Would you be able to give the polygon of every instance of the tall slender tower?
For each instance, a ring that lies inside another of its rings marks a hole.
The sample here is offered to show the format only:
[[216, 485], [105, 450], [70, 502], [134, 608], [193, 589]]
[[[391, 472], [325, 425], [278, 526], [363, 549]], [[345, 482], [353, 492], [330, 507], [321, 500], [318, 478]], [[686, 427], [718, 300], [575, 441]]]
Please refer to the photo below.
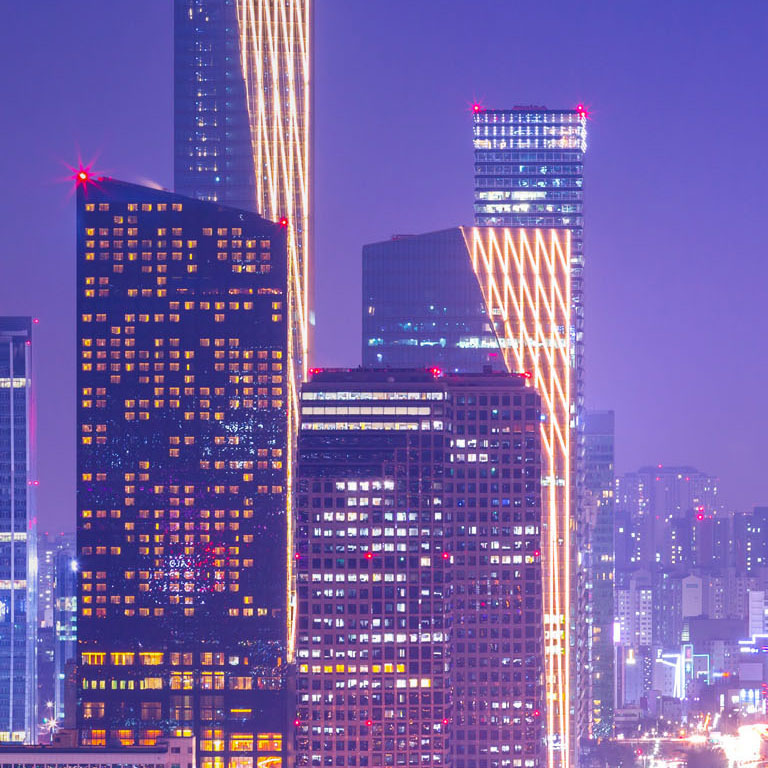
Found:
[[310, 285], [309, 262], [312, 243], [311, 219], [312, 96], [311, 92], [313, 0], [175, 0], [175, 185], [178, 193], [255, 210], [266, 219], [288, 225], [289, 297], [293, 351], [287, 365], [294, 371], [292, 398], [296, 399], [298, 383], [307, 376], [310, 323]]
[[[571, 643], [574, 649], [572, 671], [575, 681], [589, 662], [589, 625], [587, 619], [590, 584], [588, 526], [583, 514], [584, 440], [585, 411], [584, 398], [584, 269], [583, 164], [587, 146], [587, 109], [581, 104], [574, 109], [550, 109], [540, 106], [520, 106], [509, 109], [487, 109], [476, 103], [473, 108], [473, 139], [475, 166], [475, 224], [514, 227], [545, 227], [570, 231], [571, 308], [569, 330], [571, 337], [571, 389], [574, 407], [573, 418], [571, 520], [572, 554]], [[589, 687], [577, 683], [571, 688], [573, 714], [570, 732], [572, 756], [579, 740], [589, 735], [591, 710]]]
[[109, 179], [91, 180], [83, 171], [78, 186], [78, 454], [78, 540], [80, 571], [78, 599], [78, 725], [84, 745], [152, 745], [161, 735], [197, 736], [198, 768], [286, 766], [288, 618], [288, 505], [290, 478], [286, 367], [288, 351], [286, 229], [253, 213]]
[[585, 501], [589, 502], [590, 513], [591, 607], [591, 633], [589, 674], [591, 679], [588, 684], [591, 689], [591, 735], [596, 738], [610, 737], [613, 731], [614, 699], [614, 647], [613, 642], [615, 569], [614, 564], [614, 411], [587, 411], [585, 427], [586, 458], [585, 463]]
[[33, 412], [31, 343], [32, 339], [32, 320], [28, 317], [0, 317], [0, 741], [34, 743], [36, 739], [37, 653], [37, 575], [35, 489], [37, 485]]

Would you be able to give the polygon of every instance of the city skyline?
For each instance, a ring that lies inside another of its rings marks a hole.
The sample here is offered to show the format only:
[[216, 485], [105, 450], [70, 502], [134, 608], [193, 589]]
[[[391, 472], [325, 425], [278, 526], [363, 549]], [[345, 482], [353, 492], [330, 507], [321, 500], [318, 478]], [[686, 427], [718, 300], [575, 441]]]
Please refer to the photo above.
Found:
[[[553, 40], [548, 61], [534, 72], [528, 64], [538, 42], [523, 38], [516, 52], [500, 53], [498, 30], [483, 44], [470, 23], [470, 4], [455, 3], [455, 17], [431, 19], [428, 4], [407, 10], [408, 24], [394, 31], [407, 5], [326, 3], [316, 16], [317, 146], [323, 150], [317, 168], [317, 364], [355, 364], [358, 360], [359, 247], [398, 232], [429, 231], [472, 219], [472, 158], [466, 143], [473, 101], [500, 108], [516, 104], [585, 105], [590, 109], [588, 279], [586, 384], [588, 406], [616, 410], [617, 468], [622, 472], [649, 463], [692, 464], [720, 476], [725, 503], [742, 510], [766, 501], [768, 482], [759, 470], [768, 418], [759, 413], [736, 433], [733, 420], [718, 408], [729, 378], [744, 383], [747, 401], [756, 402], [767, 375], [751, 350], [760, 346], [759, 292], [768, 268], [753, 258], [760, 241], [750, 222], [758, 220], [766, 161], [759, 136], [765, 105], [752, 97], [766, 58], [754, 37], [765, 21], [765, 5], [745, 2], [731, 13], [709, 6], [691, 19], [682, 9], [653, 4], [639, 9], [560, 8], [547, 22]], [[5, 78], [0, 95], [18, 117], [7, 129], [15, 151], [0, 159], [3, 177], [15, 180], [0, 193], [8, 214], [6, 273], [0, 292], [5, 313], [39, 316], [38, 338], [45, 360], [41, 373], [41, 520], [43, 527], [71, 529], [75, 466], [62, 449], [74, 441], [74, 418], [51, 403], [61, 385], [74, 392], [74, 368], [65, 350], [74, 342], [74, 304], [60, 286], [74, 284], [67, 164], [76, 165], [78, 151], [104, 173], [133, 180], [152, 179], [172, 188], [172, 9], [170, 3], [136, 3], [127, 21], [118, 4], [83, 3], [37, 16], [31, 7], [16, 8], [14, 27], [37, 39], [48, 53], [40, 58], [21, 45], [25, 35], [3, 31], [7, 69], [23, 69], [26, 78]], [[46, 231], [30, 230], [30, 210], [52, 212]], [[515, 9], [528, 29], [544, 21], [532, 9]], [[351, 31], [377, 29], [377, 43], [366, 47]], [[689, 26], [690, 34], [672, 37], [663, 31], [672, 23]], [[743, 254], [742, 278], [722, 254]], [[145, 55], [126, 68], [138, 35]], [[104, 97], [97, 115], [87, 103], [93, 91]], [[56, 58], [57, 80], [49, 80], [46, 55]], [[351, 307], [341, 307], [333, 297], [339, 289], [349, 296]], [[739, 123], [739, 143], [727, 139], [733, 124]], [[352, 56], [360, 64], [352, 73], [345, 65]], [[40, 94], [34, 105], [25, 99], [30, 91]], [[740, 188], [738, 206], [727, 190]], [[344, 221], [343, 231], [334, 231], [330, 221]], [[619, 66], [607, 69], [600, 63], [615, 59]], [[404, 185], [406, 170], [417, 182]]]
[[419, 4], [401, 0], [115, 0], [78, 0], [69, 12], [53, 7], [35, 28], [34, 60], [24, 31], [36, 16], [22, 7], [12, 36], [0, 29], [0, 49], [13, 56], [0, 96], [14, 106], [0, 163], [5, 240], [0, 279], [0, 497], [0, 641], [0, 743], [81, 750], [166, 748], [207, 768], [426, 766], [468, 768], [698, 767], [691, 749], [725, 753], [718, 765], [746, 766], [768, 753], [768, 415], [761, 406], [768, 380], [762, 228], [768, 102], [763, 98], [768, 4], [743, 0], [728, 14], [717, 4], [637, 6], [595, 0], [578, 7], [556, 0], [553, 13], [485, 0]]
[[[694, 20], [674, 8], [674, 19], [691, 22], [691, 34], [674, 42], [653, 28], [667, 26], [669, 8], [645, 7], [641, 40], [621, 51], [617, 39], [637, 20], [629, 9], [602, 14], [561, 9], [553, 61], [539, 74], [530, 72], [524, 55], [535, 43], [509, 58], [480, 49], [477, 61], [461, 52], [466, 71], [459, 72], [439, 40], [464, 48], [467, 7], [456, 3], [457, 20], [442, 20], [427, 34], [428, 7], [408, 10], [412, 24], [396, 39], [392, 29], [403, 6], [357, 8], [329, 2], [317, 17], [318, 146], [325, 150], [317, 168], [317, 198], [320, 221], [345, 220], [339, 243], [326, 222], [318, 226], [317, 333], [318, 364], [356, 364], [359, 346], [355, 307], [341, 308], [332, 296], [339, 285], [357, 302], [359, 246], [401, 231], [427, 231], [471, 218], [471, 151], [465, 146], [473, 99], [497, 108], [516, 103], [585, 104], [591, 109], [587, 209], [590, 213], [586, 374], [588, 406], [616, 410], [617, 466], [622, 472], [647, 463], [690, 463], [721, 476], [724, 500], [741, 510], [764, 501], [768, 488], [757, 461], [767, 430], [759, 413], [736, 438], [731, 421], [715, 407], [730, 376], [746, 384], [748, 399], [755, 401], [767, 375], [749, 350], [758, 343], [757, 292], [767, 267], [750, 258], [758, 242], [748, 223], [756, 218], [764, 156], [757, 150], [763, 105], [748, 97], [758, 81], [740, 75], [765, 71], [753, 37], [764, 18], [764, 6], [746, 2], [729, 18], [710, 7]], [[86, 161], [100, 154], [96, 167], [108, 174], [128, 179], [153, 178], [172, 188], [171, 4], [137, 3], [126, 26], [121, 13], [92, 2], [64, 10], [52, 7], [42, 20], [23, 7], [16, 10], [17, 28], [27, 29], [69, 66], [58, 65], [60, 86], [47, 83], [41, 60], [31, 59], [15, 35], [5, 40], [4, 54], [25, 67], [41, 104], [23, 106], [28, 87], [9, 79], [2, 85], [4, 102], [19, 105], [18, 126], [8, 128], [19, 151], [5, 156], [1, 168], [15, 183], [3, 193], [10, 213], [8, 274], [16, 287], [0, 286], [6, 313], [39, 316], [38, 338], [47, 360], [40, 391], [54, 394], [61, 381], [74, 392], [74, 369], [63, 349], [74, 341], [72, 300], [63, 298], [58, 287], [74, 280], [68, 207], [67, 163], [75, 164], [79, 146]], [[44, 527], [72, 527], [75, 521], [57, 509], [60, 498], [74, 502], [74, 464], [59, 461], [59, 446], [74, 440], [74, 420], [43, 404], [39, 417], [47, 428], [41, 439], [41, 516]], [[618, 90], [617, 76], [573, 61], [588, 46], [618, 60], [637, 81], [631, 95]], [[715, 190], [730, 186], [737, 172], [745, 201], [732, 209], [735, 233], [716, 224], [721, 199]], [[120, 83], [96, 121], [82, 99], [107, 80]], [[401, 59], [390, 76], [405, 92], [383, 87], [386, 71], [378, 64], [384, 40], [395, 45]], [[53, 211], [48, 231], [29, 236], [27, 203]], [[404, 142], [414, 129], [404, 119], [415, 114], [419, 132], [447, 131], [440, 143]], [[739, 163], [725, 126], [740, 122], [740, 147], [753, 147], [750, 164]], [[383, 41], [368, 50], [347, 33], [356, 25], [369, 30], [374, 23]], [[122, 73], [135, 34], [141, 34], [150, 55]], [[739, 282], [721, 253], [745, 253], [745, 282]], [[407, 53], [407, 41], [417, 37], [435, 59], [429, 65]], [[411, 165], [422, 179], [409, 192], [394, 171]], [[707, 180], [697, 158], [712, 141], [719, 152], [706, 151], [718, 183]], [[366, 123], [362, 132], [337, 126], [339, 116], [351, 111]], [[690, 98], [681, 103], [678, 89], [661, 77], [667, 66], [686, 86]], [[487, 74], [493, 61], [521, 74], [514, 82]], [[716, 309], [738, 303], [742, 317], [729, 322], [716, 319]], [[452, 78], [450, 86], [425, 89], [439, 66]], [[653, 68], [642, 78], [630, 55], [653, 57]], [[650, 149], [643, 164], [622, 152], [628, 144]], [[614, 186], [627, 176], [635, 179], [624, 200], [616, 200]], [[360, 60], [360, 73], [350, 73], [342, 64], [352, 55]], [[350, 164], [351, 157], [379, 147], [366, 163]], [[651, 231], [668, 230], [661, 242], [651, 237], [650, 215], [659, 215]], [[679, 392], [691, 375], [697, 383], [690, 397]], [[678, 200], [689, 190], [691, 203], [681, 215]], [[640, 303], [649, 309], [633, 318], [628, 307]], [[72, 51], [71, 41], [82, 36], [90, 45]], [[680, 292], [689, 285], [695, 289], [680, 307]], [[530, 10], [521, 10], [529, 26], [539, 18]], [[694, 267], [702, 257], [711, 265], [705, 273]], [[668, 345], [669, 328], [676, 328], [678, 343]], [[390, 114], [385, 135], [375, 125]], [[426, 208], [414, 205], [426, 196], [435, 199]], [[333, 351], [339, 338], [351, 352]], [[371, 94], [361, 88], [364, 77], [372, 82]], [[714, 350], [732, 349], [726, 362]], [[343, 190], [359, 188], [358, 202]], [[396, 157], [396, 167], [376, 156]], [[447, 157], [462, 157], [450, 170]], [[392, 203], [376, 204], [383, 192]], [[621, 252], [620, 272], [612, 265]], [[572, 63], [557, 72], [557, 62]]]

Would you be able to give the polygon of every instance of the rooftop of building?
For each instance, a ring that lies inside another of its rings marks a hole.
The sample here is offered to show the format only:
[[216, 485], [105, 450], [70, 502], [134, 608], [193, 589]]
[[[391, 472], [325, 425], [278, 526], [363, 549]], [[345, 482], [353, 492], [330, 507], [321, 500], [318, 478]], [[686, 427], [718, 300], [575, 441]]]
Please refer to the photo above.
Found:
[[456, 373], [446, 372], [435, 366], [426, 369], [414, 368], [367, 368], [362, 366], [355, 368], [310, 368], [311, 379], [303, 387], [320, 388], [325, 385], [342, 383], [359, 385], [376, 384], [437, 384], [441, 382], [455, 386], [482, 386], [501, 384], [516, 387], [524, 387], [531, 377], [531, 373], [510, 373], [502, 371], [485, 370], [481, 372], [465, 373]]
[[31, 332], [31, 328], [33, 321], [31, 317], [27, 316], [0, 316], [0, 333], [29, 335]]
[[[481, 232], [494, 232], [528, 233], [529, 238], [538, 232], [543, 233], [553, 233], [559, 238], [563, 230], [557, 227], [543, 227], [497, 226], [478, 224], [462, 224], [453, 227], [421, 233], [400, 233], [392, 234], [388, 239], [363, 244], [363, 258], [371, 257], [371, 250], [381, 246], [396, 243], [405, 251], [433, 241], [455, 238], [455, 243], [460, 243], [462, 247], [466, 247], [466, 235], [474, 230]], [[446, 245], [442, 241], [441, 246]]]
[[185, 205], [226, 211], [246, 217], [250, 220], [258, 219], [284, 229], [288, 223], [285, 218], [277, 222], [270, 221], [250, 210], [231, 207], [218, 202], [202, 200], [177, 193], [156, 185], [144, 185], [95, 174], [88, 169], [80, 169], [74, 177], [77, 192], [78, 204], [91, 201], [148, 202], [180, 202]]

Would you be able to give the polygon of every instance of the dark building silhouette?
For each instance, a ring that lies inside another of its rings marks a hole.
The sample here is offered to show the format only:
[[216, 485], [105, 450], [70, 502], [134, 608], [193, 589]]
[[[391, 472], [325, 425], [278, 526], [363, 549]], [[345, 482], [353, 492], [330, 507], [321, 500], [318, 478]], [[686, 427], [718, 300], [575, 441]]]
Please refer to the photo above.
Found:
[[288, 338], [285, 228], [247, 212], [109, 179], [92, 179], [85, 173], [77, 189], [78, 435], [77, 468], [79, 588], [78, 598], [79, 728], [83, 745], [153, 745], [162, 735], [197, 736], [197, 766], [254, 766], [257, 757], [284, 760], [287, 702], [286, 659], [289, 652], [287, 562], [289, 472], [286, 363]]
[[178, 193], [243, 209], [257, 211], [256, 191], [250, 120], [240, 52], [240, 39], [236, 0], [174, 0], [174, 186]]
[[497, 334], [489, 315], [479, 282], [474, 272], [463, 232], [459, 227], [426, 234], [396, 236], [390, 240], [363, 246], [363, 341], [362, 358], [364, 366], [419, 367], [435, 365], [452, 372], [480, 372], [487, 365], [503, 370], [504, 363]]

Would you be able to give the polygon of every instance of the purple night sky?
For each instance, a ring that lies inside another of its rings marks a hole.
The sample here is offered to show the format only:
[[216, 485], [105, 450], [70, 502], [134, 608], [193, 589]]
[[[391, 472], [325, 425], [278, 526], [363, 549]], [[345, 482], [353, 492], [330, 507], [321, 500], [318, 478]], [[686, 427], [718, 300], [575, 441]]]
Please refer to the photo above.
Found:
[[[472, 220], [471, 101], [502, 108], [525, 103], [569, 108], [583, 101], [591, 110], [586, 176], [587, 342], [587, 397], [589, 407], [616, 409], [618, 472], [649, 463], [687, 463], [719, 475], [723, 500], [737, 510], [768, 503], [768, 319], [768, 265], [764, 234], [768, 170], [768, 4], [763, 0], [722, 3], [675, 0], [523, 3], [498, 0], [316, 0], [316, 365], [356, 365], [360, 358], [360, 246], [398, 233], [431, 231]], [[96, 158], [95, 171], [118, 178], [172, 185], [172, 8], [170, 0], [74, 0], [64, 3], [15, 3], [0, 31], [4, 147], [0, 196], [0, 314], [35, 315], [40, 478], [39, 513], [43, 528], [73, 529], [75, 470], [75, 210], [65, 165]]]

